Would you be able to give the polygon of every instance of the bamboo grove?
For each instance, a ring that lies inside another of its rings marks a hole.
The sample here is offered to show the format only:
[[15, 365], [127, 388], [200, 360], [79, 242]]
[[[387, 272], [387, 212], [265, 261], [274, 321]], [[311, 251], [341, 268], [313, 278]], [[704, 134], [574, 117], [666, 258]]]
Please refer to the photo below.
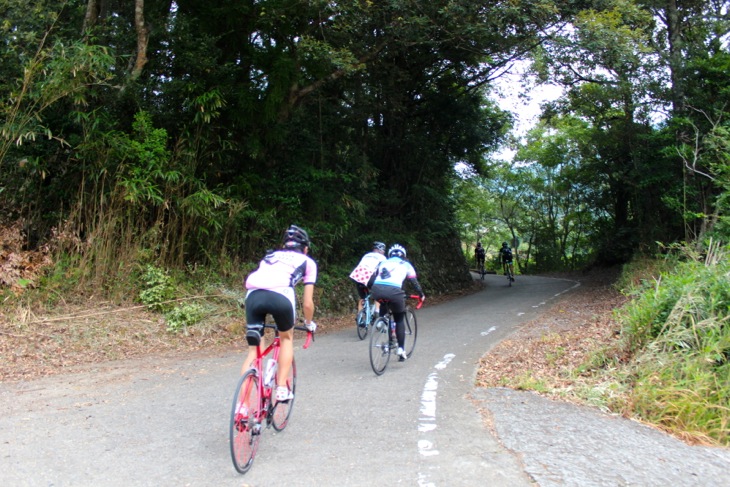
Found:
[[[406, 244], [434, 291], [457, 288], [469, 281], [461, 243], [476, 237], [466, 224], [475, 219], [494, 221], [528, 245], [526, 255], [540, 269], [617, 261], [658, 241], [701, 241], [706, 235], [725, 236], [728, 176], [728, 9], [725, 2], [690, 0], [523, 1], [425, 0], [236, 0], [225, 2], [174, 0], [0, 0], [2, 43], [0, 47], [0, 216], [5, 224], [22, 221], [28, 248], [53, 243], [59, 252], [77, 257], [86, 277], [104, 286], [135, 262], [154, 262], [165, 267], [251, 261], [277, 242], [282, 229], [292, 221], [309, 229], [322, 268], [348, 264], [375, 239]], [[500, 109], [491, 96], [495, 81], [518, 62], [529, 62], [534, 80], [564, 87], [563, 97], [544, 107], [541, 123], [522, 140], [514, 141], [515, 159], [505, 164], [491, 156], [511, 139], [512, 114]]]

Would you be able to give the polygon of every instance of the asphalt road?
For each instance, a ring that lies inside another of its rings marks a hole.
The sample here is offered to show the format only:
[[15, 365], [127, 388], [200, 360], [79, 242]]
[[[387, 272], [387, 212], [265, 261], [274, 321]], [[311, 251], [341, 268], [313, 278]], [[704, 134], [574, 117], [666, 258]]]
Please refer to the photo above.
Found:
[[[663, 485], [636, 482], [629, 476], [597, 477], [590, 467], [596, 461], [575, 462], [606, 450], [605, 444], [593, 444], [591, 451], [580, 451], [573, 441], [604, 417], [593, 411], [567, 409], [553, 419], [550, 408], [562, 407], [531, 394], [497, 389], [475, 390], [473, 386], [478, 359], [523, 321], [534, 318], [552, 299], [576, 286], [573, 281], [525, 276], [509, 289], [503, 277], [491, 275], [483, 292], [417, 311], [419, 334], [414, 356], [403, 364], [392, 360], [384, 375], [377, 377], [369, 366], [367, 341], [359, 341], [354, 329], [318, 337], [312, 348], [302, 351], [297, 340], [298, 387], [291, 423], [283, 433], [265, 430], [253, 468], [243, 477], [234, 470], [229, 456], [228, 427], [230, 404], [243, 355], [241, 350], [213, 356], [196, 356], [185, 359], [161, 359], [153, 367], [150, 360], [109, 363], [83, 372], [16, 384], [0, 384], [0, 486], [346, 486], [403, 485], [432, 486]], [[673, 485], [702, 485], [709, 467], [711, 485], [721, 485], [730, 460], [717, 450], [708, 450], [709, 457], [698, 458], [699, 482]], [[481, 418], [481, 408], [489, 409], [498, 440]], [[587, 427], [561, 431], [555, 427], [556, 419]], [[622, 471], [610, 462], [606, 469]], [[644, 479], [656, 476], [647, 469]]]

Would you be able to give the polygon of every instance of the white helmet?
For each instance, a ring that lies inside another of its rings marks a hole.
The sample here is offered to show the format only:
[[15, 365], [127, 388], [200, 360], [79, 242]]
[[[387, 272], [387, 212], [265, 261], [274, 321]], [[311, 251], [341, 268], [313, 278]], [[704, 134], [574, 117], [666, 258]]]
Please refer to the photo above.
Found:
[[397, 256], [403, 259], [407, 258], [406, 257], [406, 252], [405, 248], [398, 244], [393, 244], [395, 245], [392, 245], [388, 252], [388, 256], [389, 258], [395, 256]]

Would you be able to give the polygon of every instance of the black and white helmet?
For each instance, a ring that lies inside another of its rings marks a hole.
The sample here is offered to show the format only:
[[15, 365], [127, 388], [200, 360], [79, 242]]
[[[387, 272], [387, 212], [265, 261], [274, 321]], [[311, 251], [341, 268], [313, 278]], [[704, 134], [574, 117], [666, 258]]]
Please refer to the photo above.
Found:
[[308, 247], [310, 246], [310, 242], [308, 234], [305, 230], [295, 225], [291, 225], [285, 232], [283, 238], [283, 246], [286, 248], [293, 248]]
[[388, 252], [388, 256], [389, 258], [395, 256], [405, 259], [406, 257], [406, 249], [402, 246], [398, 244], [393, 244], [395, 245], [392, 245]]
[[377, 250], [383, 252], [384, 254], [386, 250], [386, 246], [385, 243], [377, 241], [376, 240], [373, 244], [373, 250]]

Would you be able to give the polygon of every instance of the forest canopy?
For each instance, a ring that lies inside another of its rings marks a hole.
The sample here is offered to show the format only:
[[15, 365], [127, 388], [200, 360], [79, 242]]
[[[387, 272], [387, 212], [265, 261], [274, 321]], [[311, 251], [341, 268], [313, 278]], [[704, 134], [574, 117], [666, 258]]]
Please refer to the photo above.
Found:
[[[291, 222], [307, 228], [313, 239], [313, 252], [324, 268], [350, 265], [375, 239], [404, 244], [433, 292], [462, 287], [468, 283], [467, 249], [489, 229], [520, 244], [518, 262], [523, 272], [625, 262], [635, 251], [677, 241], [698, 242], [727, 235], [729, 57], [726, 1], [532, 1], [414, 0], [370, 1], [236, 0], [217, 4], [200, 0], [97, 0], [41, 1], [0, 0], [2, 43], [0, 47], [0, 216], [6, 226], [21, 221], [28, 248], [52, 243], [57, 253], [73, 256], [87, 278], [108, 285], [132, 263], [147, 262], [170, 268], [257, 260]], [[525, 138], [515, 139], [510, 132], [513, 115], [499, 108], [492, 96], [495, 81], [518, 61], [530, 63], [532, 80], [563, 86], [565, 95], [544, 107], [540, 122]], [[512, 143], [515, 159], [503, 162], [493, 156], [501, 146]], [[661, 122], [649, 115], [662, 111]]]

